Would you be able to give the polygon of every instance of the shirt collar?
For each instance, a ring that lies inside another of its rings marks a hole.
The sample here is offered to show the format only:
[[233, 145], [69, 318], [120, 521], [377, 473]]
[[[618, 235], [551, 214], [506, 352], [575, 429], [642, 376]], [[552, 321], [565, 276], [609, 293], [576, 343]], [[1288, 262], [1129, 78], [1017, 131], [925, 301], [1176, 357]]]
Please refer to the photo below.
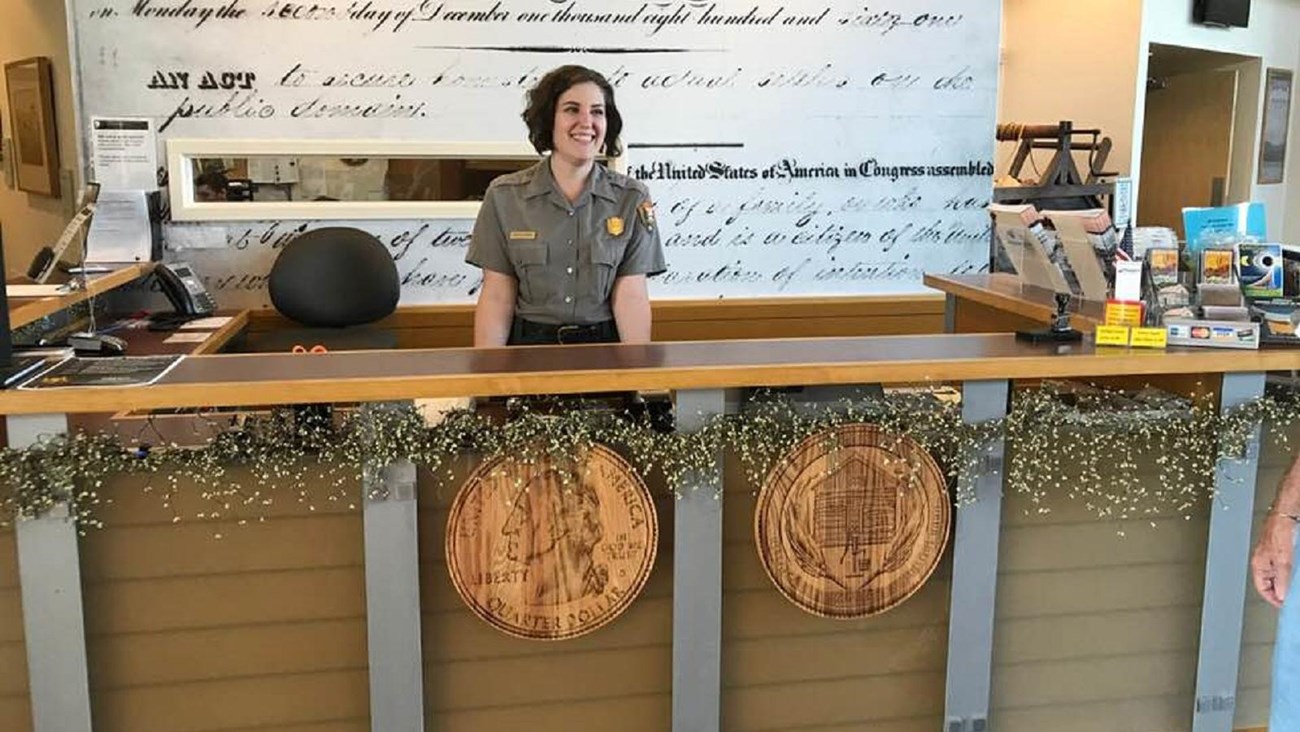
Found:
[[525, 190], [525, 198], [531, 198], [546, 195], [554, 189], [553, 177], [550, 172], [549, 157], [543, 157], [538, 163], [533, 166], [533, 174]]
[[604, 199], [611, 202], [618, 202], [618, 196], [610, 182], [610, 176], [604, 165], [598, 163], [594, 165], [592, 174], [589, 178], [589, 189], [593, 195]]
[[[560, 199], [564, 199], [554, 180], [550, 165], [550, 157], [546, 156], [534, 166], [534, 173], [526, 188], [525, 197], [532, 198], [546, 195], [553, 192]], [[595, 164], [587, 180], [584, 192], [615, 203], [619, 197], [610, 182], [610, 175], [603, 165]]]

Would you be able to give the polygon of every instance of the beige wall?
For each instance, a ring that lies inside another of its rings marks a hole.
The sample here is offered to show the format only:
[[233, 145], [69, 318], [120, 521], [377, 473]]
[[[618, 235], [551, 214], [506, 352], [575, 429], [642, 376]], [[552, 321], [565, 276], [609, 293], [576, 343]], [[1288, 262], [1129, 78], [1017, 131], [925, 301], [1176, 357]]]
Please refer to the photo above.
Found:
[[[0, 63], [35, 56], [45, 56], [51, 58], [55, 84], [55, 109], [62, 169], [69, 172], [78, 169], [71, 78], [65, 10], [63, 0], [6, 0], [0, 4]], [[40, 247], [56, 239], [70, 216], [69, 202], [75, 199], [75, 193], [67, 183], [69, 179], [64, 175], [61, 199], [28, 194], [0, 181], [0, 224], [3, 228], [6, 268], [10, 274], [25, 272], [32, 255]], [[0, 107], [5, 137], [11, 136], [11, 123], [4, 80], [0, 77]]]
[[[1265, 68], [1274, 67], [1295, 70], [1300, 62], [1300, 3], [1295, 0], [1253, 0], [1249, 28], [1217, 29], [1194, 24], [1191, 19], [1191, 3], [1184, 0], [1144, 0], [1138, 73], [1133, 80], [1137, 96], [1133, 134], [1138, 139], [1143, 133], [1147, 63], [1145, 50], [1151, 42], [1260, 57]], [[1262, 73], [1256, 81], [1253, 94], [1241, 93], [1238, 98], [1244, 109], [1237, 121], [1254, 131], [1255, 143], [1250, 150], [1249, 199], [1267, 204], [1270, 238], [1287, 241], [1300, 232], [1300, 214], [1293, 214], [1300, 199], [1300, 186], [1288, 185], [1300, 171], [1294, 151], [1298, 140], [1296, 125], [1291, 125], [1291, 140], [1286, 183], [1260, 186], [1255, 181], [1260, 115], [1264, 77]], [[1135, 177], [1140, 175], [1140, 155], [1135, 155], [1133, 165]], [[1234, 163], [1234, 174], [1238, 173], [1238, 165]]]
[[[1254, 0], [1249, 28], [1217, 29], [1193, 24], [1189, 0], [1092, 0], [1086, 3], [1065, 3], [1058, 0], [1005, 0], [999, 122], [1051, 122], [1072, 118], [1078, 125], [1099, 126], [1115, 143], [1108, 169], [1133, 175], [1141, 186], [1141, 144], [1144, 126], [1148, 45], [1165, 44], [1259, 57], [1265, 66], [1295, 70], [1300, 63], [1300, 3], [1295, 0]], [[1290, 242], [1300, 230], [1300, 186], [1288, 185], [1300, 172], [1300, 154], [1292, 152], [1287, 162], [1287, 183], [1268, 185], [1255, 184], [1263, 74], [1246, 77], [1237, 97], [1240, 110], [1235, 123], [1251, 131], [1255, 144], [1234, 150], [1230, 200], [1258, 200], [1268, 205], [1270, 237]], [[1005, 172], [1013, 147], [1005, 142], [998, 149], [998, 173]], [[1291, 149], [1300, 149], [1300, 125], [1291, 124]]]
[[[1072, 120], [1077, 127], [1097, 127], [1112, 139], [1114, 146], [1106, 169], [1128, 174], [1133, 148], [1134, 77], [1137, 72], [1137, 53], [1141, 8], [1140, 0], [1090, 0], [1086, 2], [1062, 2], [1058, 0], [1005, 0], [998, 122], [1045, 123]], [[1005, 173], [1015, 147], [1010, 143], [999, 143], [997, 154], [997, 173]], [[1045, 152], [1039, 152], [1040, 170], [1049, 158]]]

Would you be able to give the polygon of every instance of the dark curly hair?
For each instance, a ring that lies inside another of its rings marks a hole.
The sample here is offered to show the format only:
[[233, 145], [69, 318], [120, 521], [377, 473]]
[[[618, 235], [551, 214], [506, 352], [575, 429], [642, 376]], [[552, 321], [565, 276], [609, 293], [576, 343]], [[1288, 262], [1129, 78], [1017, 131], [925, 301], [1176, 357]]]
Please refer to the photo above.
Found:
[[618, 157], [622, 151], [618, 140], [622, 127], [622, 118], [615, 103], [613, 87], [603, 75], [592, 69], [577, 65], [565, 65], [548, 72], [528, 91], [526, 108], [521, 116], [529, 129], [529, 140], [538, 153], [545, 153], [553, 148], [554, 123], [557, 103], [561, 95], [571, 87], [588, 82], [595, 83], [604, 93], [606, 126], [603, 150], [608, 157]]

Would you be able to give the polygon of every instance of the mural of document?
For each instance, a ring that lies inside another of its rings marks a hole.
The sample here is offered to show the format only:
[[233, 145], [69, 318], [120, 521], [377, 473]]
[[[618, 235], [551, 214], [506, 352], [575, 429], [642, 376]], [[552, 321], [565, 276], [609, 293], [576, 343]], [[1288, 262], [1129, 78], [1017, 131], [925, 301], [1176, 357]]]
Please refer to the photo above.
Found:
[[[527, 139], [520, 117], [526, 91], [545, 71], [565, 63], [587, 64], [609, 77], [624, 117], [627, 171], [649, 185], [657, 205], [670, 270], [651, 282], [655, 296], [711, 297], [922, 292], [922, 272], [976, 273], [988, 264], [989, 227], [985, 208], [992, 189], [1000, 4], [995, 0], [897, 0], [882, 5], [855, 1], [687, 0], [672, 2], [633, 0], [464, 0], [460, 2], [315, 0], [74, 0], [86, 109], [95, 116], [148, 116], [163, 138], [349, 138], [516, 142]], [[475, 297], [480, 273], [463, 262], [471, 220], [359, 222], [389, 244], [403, 278], [403, 303], [465, 301]], [[283, 236], [318, 223], [255, 222], [229, 229], [230, 250], [206, 252], [199, 265], [236, 301], [265, 299], [264, 275]]]

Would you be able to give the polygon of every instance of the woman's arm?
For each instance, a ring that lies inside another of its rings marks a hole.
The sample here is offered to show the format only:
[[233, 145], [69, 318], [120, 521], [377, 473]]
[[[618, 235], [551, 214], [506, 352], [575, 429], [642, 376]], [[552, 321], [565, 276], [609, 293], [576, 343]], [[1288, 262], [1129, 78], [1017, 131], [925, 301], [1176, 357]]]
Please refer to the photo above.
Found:
[[646, 276], [642, 274], [619, 277], [615, 280], [611, 295], [611, 304], [621, 343], [648, 343], [651, 338], [651, 326], [652, 320]]
[[476, 305], [474, 319], [474, 347], [492, 347], [506, 345], [512, 325], [517, 292], [517, 281], [513, 276], [488, 269], [483, 269], [483, 282]]

